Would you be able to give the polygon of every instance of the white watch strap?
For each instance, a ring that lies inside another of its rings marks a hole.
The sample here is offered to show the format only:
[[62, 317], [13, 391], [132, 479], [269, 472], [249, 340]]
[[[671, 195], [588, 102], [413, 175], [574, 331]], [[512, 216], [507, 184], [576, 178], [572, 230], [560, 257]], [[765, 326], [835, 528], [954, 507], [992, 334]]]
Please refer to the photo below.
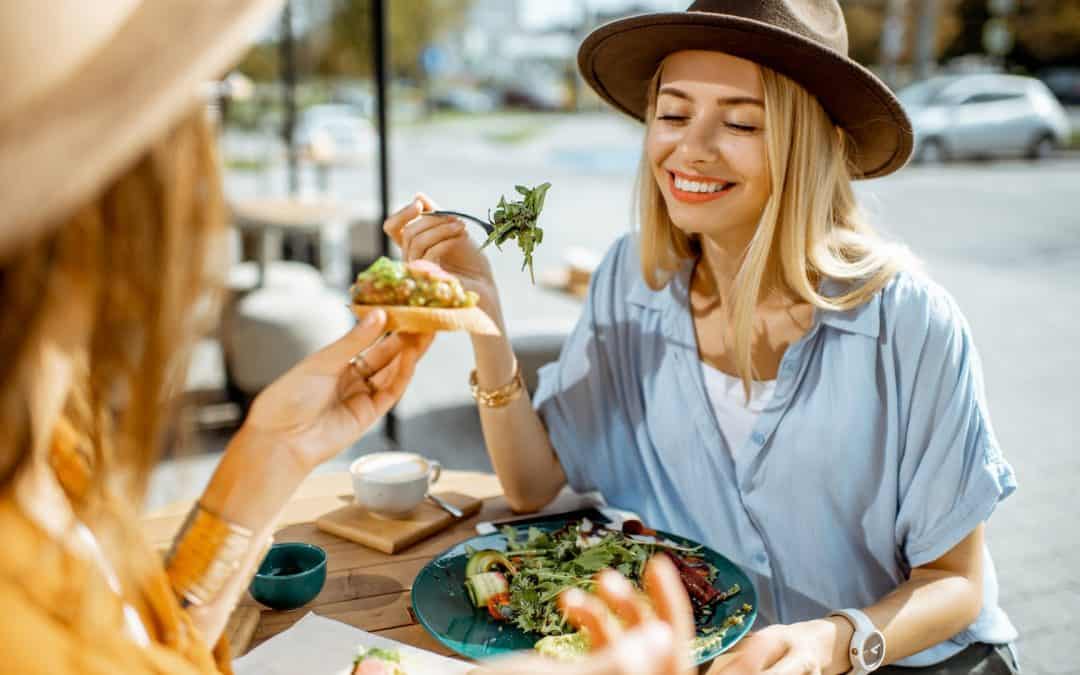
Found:
[[841, 616], [847, 619], [853, 626], [855, 630], [851, 640], [848, 655], [852, 668], [850, 672], [853, 675], [867, 675], [880, 667], [885, 657], [885, 641], [884, 636], [865, 613], [857, 609], [848, 608], [831, 612], [828, 616]]

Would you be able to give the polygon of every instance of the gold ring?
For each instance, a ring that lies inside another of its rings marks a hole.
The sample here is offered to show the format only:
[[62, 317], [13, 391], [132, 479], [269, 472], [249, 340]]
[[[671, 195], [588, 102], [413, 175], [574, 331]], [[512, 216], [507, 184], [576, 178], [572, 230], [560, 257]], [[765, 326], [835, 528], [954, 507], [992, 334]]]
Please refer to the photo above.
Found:
[[353, 357], [349, 362], [352, 367], [356, 368], [364, 380], [366, 382], [369, 377], [374, 374], [374, 371], [366, 361], [364, 353], [360, 353]]

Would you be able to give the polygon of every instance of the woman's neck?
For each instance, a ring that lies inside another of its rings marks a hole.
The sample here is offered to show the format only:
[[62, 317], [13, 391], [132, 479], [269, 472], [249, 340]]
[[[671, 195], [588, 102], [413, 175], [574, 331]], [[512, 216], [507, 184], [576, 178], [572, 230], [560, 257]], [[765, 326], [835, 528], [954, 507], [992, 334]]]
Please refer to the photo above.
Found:
[[735, 281], [751, 239], [750, 237], [734, 237], [700, 236], [701, 256], [695, 268], [695, 285], [699, 293], [724, 303], [730, 298]]

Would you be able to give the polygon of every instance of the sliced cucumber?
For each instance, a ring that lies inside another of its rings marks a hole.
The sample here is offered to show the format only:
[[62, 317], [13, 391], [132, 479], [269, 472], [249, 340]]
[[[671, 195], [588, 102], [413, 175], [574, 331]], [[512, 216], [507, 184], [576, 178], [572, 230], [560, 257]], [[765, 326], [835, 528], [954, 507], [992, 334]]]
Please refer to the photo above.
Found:
[[561, 661], [574, 661], [579, 660], [587, 654], [589, 649], [589, 641], [586, 635], [580, 631], [571, 634], [546, 636], [534, 644], [534, 649], [544, 656]]
[[516, 568], [502, 552], [495, 550], [488, 549], [479, 551], [473, 554], [467, 562], [465, 572], [466, 578], [491, 571], [500, 568], [512, 575], [516, 573]]
[[490, 598], [501, 593], [509, 593], [509, 584], [505, 576], [498, 572], [486, 572], [469, 576], [465, 583], [468, 594], [475, 607], [486, 608]]

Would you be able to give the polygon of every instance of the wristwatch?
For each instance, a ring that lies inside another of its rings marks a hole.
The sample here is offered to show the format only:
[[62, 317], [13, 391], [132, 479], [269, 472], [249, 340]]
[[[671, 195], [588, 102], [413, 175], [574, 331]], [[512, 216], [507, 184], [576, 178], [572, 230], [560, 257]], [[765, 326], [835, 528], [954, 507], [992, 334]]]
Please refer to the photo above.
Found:
[[842, 616], [852, 624], [855, 630], [850, 643], [848, 654], [852, 668], [849, 672], [853, 675], [866, 675], [880, 668], [884, 661], [886, 645], [884, 636], [874, 625], [868, 616], [858, 609], [843, 609], [830, 612], [829, 616]]

